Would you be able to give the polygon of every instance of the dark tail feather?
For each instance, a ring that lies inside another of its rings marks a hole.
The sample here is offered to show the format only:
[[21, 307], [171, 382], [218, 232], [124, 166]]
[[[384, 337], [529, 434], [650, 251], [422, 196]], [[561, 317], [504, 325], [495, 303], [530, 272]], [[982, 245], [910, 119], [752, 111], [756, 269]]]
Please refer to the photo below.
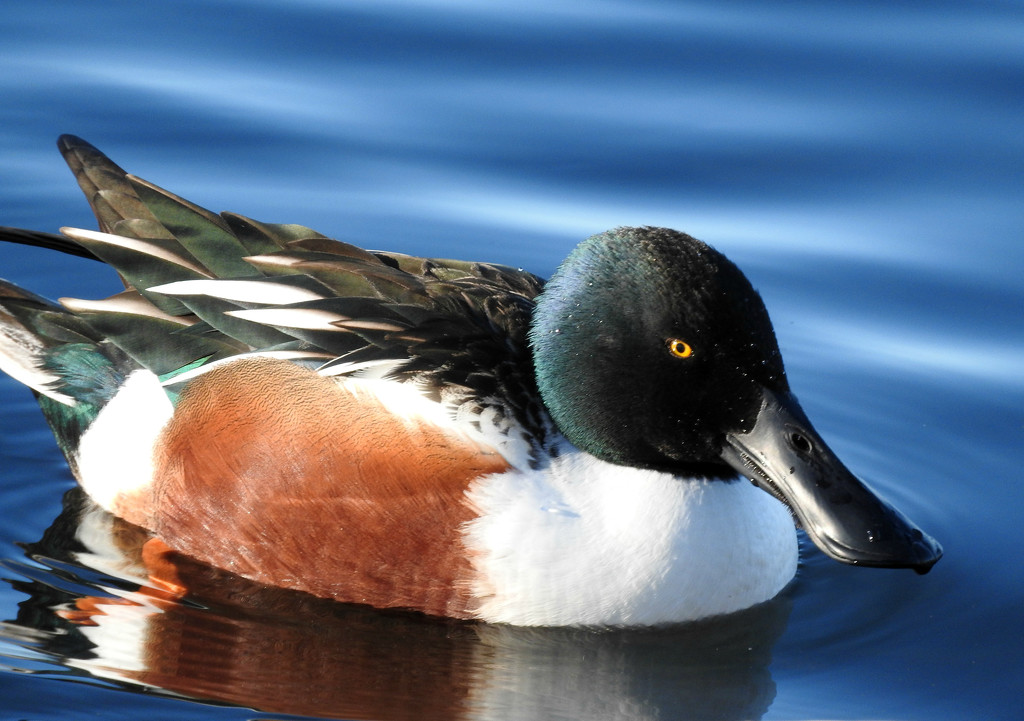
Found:
[[0, 226], [0, 241], [9, 242], [38, 247], [51, 250], [56, 250], [67, 254], [94, 260], [101, 261], [96, 255], [76, 242], [62, 235], [40, 231], [30, 230], [12, 227]]

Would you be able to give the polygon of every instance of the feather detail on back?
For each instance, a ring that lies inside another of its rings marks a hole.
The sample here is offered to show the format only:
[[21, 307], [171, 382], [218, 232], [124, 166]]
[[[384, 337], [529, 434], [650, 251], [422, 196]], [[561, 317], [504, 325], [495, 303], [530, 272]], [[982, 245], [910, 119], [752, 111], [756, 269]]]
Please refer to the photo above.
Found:
[[38, 298], [26, 301], [11, 292], [4, 308], [18, 306], [22, 322], [34, 327], [19, 339], [7, 337], [4, 366], [38, 391], [62, 403], [74, 403], [74, 396], [60, 389], [61, 380], [45, 370], [47, 350], [66, 341], [58, 334], [52, 337], [32, 317], [61, 318], [60, 324], [81, 328], [88, 344], [127, 374], [141, 367], [165, 379], [241, 354], [257, 352], [289, 352], [293, 361], [335, 376], [387, 367], [390, 379], [415, 382], [425, 393], [455, 409], [468, 402], [477, 407], [500, 406], [543, 439], [550, 426], [536, 396], [526, 330], [542, 281], [528, 272], [494, 264], [421, 258], [394, 253], [372, 252], [332, 239], [301, 225], [263, 223], [232, 213], [215, 214], [124, 171], [91, 145], [73, 136], [61, 136], [59, 147], [96, 215], [101, 231], [64, 228], [64, 236], [0, 234], [5, 239], [41, 245], [100, 260], [115, 268], [126, 285], [125, 292], [101, 301], [64, 298], [60, 307]]

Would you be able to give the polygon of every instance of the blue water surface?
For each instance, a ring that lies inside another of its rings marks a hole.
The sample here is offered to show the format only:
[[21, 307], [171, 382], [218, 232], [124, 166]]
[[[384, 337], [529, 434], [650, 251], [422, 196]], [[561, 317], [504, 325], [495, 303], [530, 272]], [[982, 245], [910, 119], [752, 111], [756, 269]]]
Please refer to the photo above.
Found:
[[[209, 659], [188, 688], [120, 680], [88, 664], [89, 644], [51, 608], [113, 584], [104, 571], [67, 565], [57, 551], [63, 495], [74, 483], [30, 393], [5, 375], [0, 382], [0, 719], [246, 719], [308, 714], [354, 718], [511, 718], [1018, 719], [1024, 668], [1024, 546], [1019, 523], [1024, 503], [1020, 455], [1024, 444], [1024, 7], [1019, 2], [751, 2], [375, 0], [126, 1], [6, 0], [0, 14], [0, 224], [50, 231], [96, 225], [53, 143], [61, 132], [82, 135], [130, 171], [205, 206], [275, 222], [296, 222], [366, 247], [507, 263], [547, 276], [579, 240], [613, 226], [651, 224], [683, 229], [721, 249], [750, 276], [772, 314], [792, 386], [815, 424], [847, 464], [945, 545], [946, 556], [929, 575], [841, 566], [805, 543], [799, 576], [776, 603], [736, 620], [690, 628], [614, 633], [450, 627], [408, 617], [319, 607], [252, 617], [210, 609], [173, 609], [162, 616]], [[118, 290], [118, 278], [93, 262], [13, 245], [0, 249], [0, 276], [50, 297], [103, 297]]]

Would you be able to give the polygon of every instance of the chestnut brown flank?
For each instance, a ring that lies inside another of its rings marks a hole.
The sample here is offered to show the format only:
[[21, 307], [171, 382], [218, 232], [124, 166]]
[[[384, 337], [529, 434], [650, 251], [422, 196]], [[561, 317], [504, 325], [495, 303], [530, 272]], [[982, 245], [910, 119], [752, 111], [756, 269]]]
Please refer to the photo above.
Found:
[[496, 452], [424, 422], [413, 424], [391, 416], [377, 398], [355, 395], [311, 371], [281, 360], [260, 358], [237, 361], [202, 375], [184, 389], [175, 414], [157, 444], [153, 485], [137, 495], [123, 498], [119, 507], [126, 519], [150, 529], [174, 549], [256, 581], [303, 590], [314, 595], [382, 607], [403, 607], [451, 617], [470, 617], [474, 603], [469, 588], [474, 575], [458, 529], [475, 515], [464, 494], [473, 478], [507, 469], [507, 463]]

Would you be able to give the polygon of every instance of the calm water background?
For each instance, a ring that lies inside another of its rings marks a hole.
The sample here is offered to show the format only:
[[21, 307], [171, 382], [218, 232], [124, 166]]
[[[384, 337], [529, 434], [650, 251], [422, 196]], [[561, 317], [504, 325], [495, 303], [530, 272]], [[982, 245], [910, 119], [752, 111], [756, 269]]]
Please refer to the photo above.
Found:
[[[214, 210], [228, 209], [271, 222], [298, 222], [358, 244], [419, 254], [500, 261], [548, 275], [579, 239], [619, 224], [654, 224], [681, 228], [719, 247], [748, 273], [772, 314], [793, 387], [813, 420], [844, 461], [943, 543], [947, 554], [930, 575], [855, 569], [826, 561], [811, 547], [785, 600], [788, 619], [764, 658], [758, 699], [745, 708], [766, 719], [1020, 719], [1024, 672], [1024, 572], [1021, 453], [1024, 446], [1024, 7], [1018, 2], [688, 2], [450, 1], [80, 2], [5, 0], [0, 18], [0, 224], [48, 230], [96, 225], [52, 143], [62, 131], [84, 136], [129, 170]], [[25, 544], [37, 541], [56, 516], [72, 480], [28, 391], [0, 377], [0, 560], [0, 621], [17, 617]], [[494, 661], [488, 671], [515, 677], [480, 715], [496, 718], [682, 718], [719, 715], [715, 699], [690, 703], [676, 693], [684, 680], [670, 643], [653, 656], [623, 653], [596, 678], [621, 680], [621, 694], [596, 711], [597, 688], [568, 684], [544, 691]], [[0, 719], [136, 718], [247, 719], [255, 712], [140, 694], [80, 676], [62, 681], [60, 660], [31, 660], [11, 633], [0, 637]], [[0, 275], [48, 296], [100, 297], [116, 291], [117, 280], [91, 263], [34, 249], [4, 247]], [[552, 633], [531, 644], [586, 654], [587, 643], [610, 644]], [[413, 716], [423, 699], [396, 695]]]

